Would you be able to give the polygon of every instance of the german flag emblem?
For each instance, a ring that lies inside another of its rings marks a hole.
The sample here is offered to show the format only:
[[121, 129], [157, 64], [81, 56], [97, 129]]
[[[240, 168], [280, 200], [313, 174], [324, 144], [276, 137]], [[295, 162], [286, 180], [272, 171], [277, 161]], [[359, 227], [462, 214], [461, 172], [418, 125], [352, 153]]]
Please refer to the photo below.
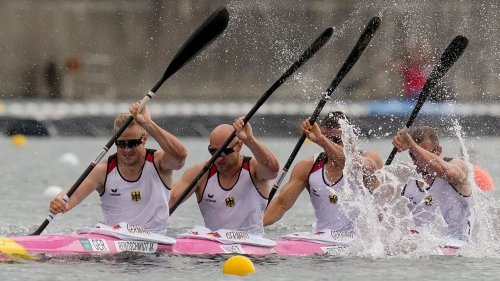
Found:
[[131, 197], [132, 201], [137, 202], [141, 200], [141, 195], [140, 191], [136, 190], [131, 192]]
[[330, 194], [329, 197], [330, 204], [335, 205], [337, 204], [338, 200], [338, 196], [335, 194]]
[[231, 207], [230, 208], [235, 206], [235, 198], [232, 196], [228, 196], [230, 197], [225, 198], [225, 202], [227, 207]]

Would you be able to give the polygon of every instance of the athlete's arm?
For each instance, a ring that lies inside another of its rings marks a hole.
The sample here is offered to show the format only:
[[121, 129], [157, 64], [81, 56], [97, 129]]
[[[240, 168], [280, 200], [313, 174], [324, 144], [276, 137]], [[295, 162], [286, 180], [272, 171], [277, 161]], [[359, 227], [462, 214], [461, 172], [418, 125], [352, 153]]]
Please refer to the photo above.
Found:
[[444, 179], [456, 188], [462, 195], [467, 196], [471, 194], [471, 187], [468, 181], [468, 170], [463, 160], [457, 159], [447, 162], [440, 156], [442, 148], [438, 146], [434, 152], [429, 151], [417, 144], [407, 132], [404, 129], [399, 131], [393, 140], [393, 144], [398, 150], [400, 152], [408, 149], [410, 153], [414, 156], [414, 164], [420, 167], [424, 167], [428, 170], [433, 172], [438, 176]]
[[[192, 182], [196, 176], [202, 169], [204, 165], [200, 163], [193, 166], [187, 169], [183, 174], [180, 179], [179, 179], [173, 183], [172, 188], [170, 195], [169, 202], [169, 206], [171, 206], [177, 201], [180, 196]], [[200, 183], [205, 178], [206, 174], [201, 177], [201, 178], [195, 186], [184, 199], [181, 203], [188, 199], [195, 192], [197, 192], [198, 201], [201, 198]]]
[[465, 196], [469, 196], [472, 192], [471, 186], [468, 180], [468, 169], [466, 165], [465, 161], [455, 158], [448, 162], [443, 159], [444, 158], [439, 157], [437, 163], [439, 167], [435, 170], [437, 175], [443, 178], [455, 188], [461, 194]]
[[343, 169], [345, 162], [345, 156], [343, 151], [343, 147], [331, 141], [324, 135], [322, 133], [317, 123], [315, 123], [311, 126], [308, 118], [301, 125], [301, 129], [308, 139], [322, 147], [327, 156], [328, 159], [333, 162], [333, 165], [338, 168]]
[[282, 218], [285, 213], [292, 207], [307, 184], [309, 171], [311, 170], [313, 162], [312, 158], [311, 160], [303, 160], [298, 162], [293, 169], [288, 182], [283, 186], [281, 191], [278, 196], [273, 199], [266, 210], [264, 216], [264, 226], [270, 225], [276, 222]]
[[252, 129], [251, 125], [248, 123], [244, 124], [242, 116], [241, 118], [236, 119], [233, 126], [236, 131], [237, 137], [251, 150], [254, 157], [256, 161], [252, 163], [256, 163], [255, 170], [255, 175], [259, 181], [263, 181], [271, 180], [277, 177], [279, 170], [279, 162], [275, 155], [262, 143], [253, 136]]
[[81, 184], [69, 199], [67, 203], [62, 200], [62, 198], [67, 192], [62, 192], [51, 201], [50, 206], [50, 212], [53, 214], [64, 213], [70, 210], [77, 205], [83, 201], [92, 191], [96, 190], [101, 194], [104, 190], [104, 180], [106, 176], [107, 161], [103, 161], [97, 165]]
[[156, 152], [155, 157], [159, 159], [159, 168], [162, 173], [168, 170], [177, 170], [183, 167], [187, 156], [187, 149], [178, 138], [168, 132], [157, 125], [151, 118], [147, 105], [139, 112], [139, 102], [135, 102], [130, 108], [130, 111], [137, 123], [142, 126], [151, 137], [157, 141], [162, 150]]
[[362, 159], [363, 179], [365, 187], [371, 192], [377, 188], [380, 184], [379, 180], [374, 174], [376, 170], [381, 168], [383, 164], [382, 160], [378, 153], [371, 151], [364, 151], [361, 155]]

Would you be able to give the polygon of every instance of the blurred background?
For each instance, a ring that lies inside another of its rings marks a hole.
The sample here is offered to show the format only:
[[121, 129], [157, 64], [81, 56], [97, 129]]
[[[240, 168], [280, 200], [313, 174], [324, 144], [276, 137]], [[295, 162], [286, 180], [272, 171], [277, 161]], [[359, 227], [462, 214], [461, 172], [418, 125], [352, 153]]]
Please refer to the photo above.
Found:
[[404, 124], [427, 77], [444, 49], [456, 35], [464, 35], [471, 41], [464, 54], [436, 88], [431, 99], [435, 103], [423, 107], [424, 122], [432, 122], [444, 128], [449, 127], [449, 116], [459, 119], [465, 128], [474, 134], [497, 135], [500, 110], [500, 11], [497, 0], [418, 0], [347, 1], [323, 0], [242, 1], [196, 0], [171, 1], [165, 0], [1, 0], [0, 6], [0, 127], [7, 136], [19, 133], [38, 135], [109, 135], [112, 121], [116, 114], [126, 110], [131, 102], [142, 98], [161, 76], [170, 61], [191, 33], [219, 6], [225, 5], [230, 13], [229, 26], [223, 35], [164, 84], [150, 104], [154, 118], [178, 134], [192, 136], [206, 135], [212, 125], [246, 114], [257, 100], [325, 28], [334, 27], [334, 35], [328, 44], [294, 76], [276, 91], [259, 113], [255, 121], [266, 125], [258, 133], [274, 136], [286, 135], [296, 131], [298, 122], [310, 114], [346, 58], [371, 17], [381, 16], [382, 24], [371, 45], [332, 96], [332, 102], [326, 110], [341, 108], [358, 121], [365, 135], [381, 136]]

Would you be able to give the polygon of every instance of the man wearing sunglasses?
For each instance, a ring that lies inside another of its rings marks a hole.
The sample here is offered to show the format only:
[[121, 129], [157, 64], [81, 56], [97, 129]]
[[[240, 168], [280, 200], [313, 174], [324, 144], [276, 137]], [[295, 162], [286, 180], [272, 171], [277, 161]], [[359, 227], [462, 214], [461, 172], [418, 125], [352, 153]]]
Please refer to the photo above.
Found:
[[[173, 171], [182, 168], [187, 154], [187, 150], [180, 140], [156, 124], [151, 118], [149, 111], [146, 106], [141, 110], [137, 101], [129, 108], [130, 114], [122, 113], [115, 119], [114, 126], [115, 132], [124, 124], [131, 114], [135, 118], [132, 122], [118, 138], [115, 142], [118, 151], [101, 162], [96, 166], [66, 203], [59, 196], [51, 201], [50, 210], [52, 214], [65, 213], [78, 204], [92, 192], [96, 190], [100, 196], [100, 203], [103, 216], [103, 223], [112, 226], [124, 222], [133, 225], [140, 226], [154, 233], [165, 234], [168, 223], [168, 203]], [[146, 149], [145, 145], [150, 135], [160, 146], [160, 150]]]
[[468, 170], [465, 162], [461, 159], [441, 157], [442, 149], [440, 145], [437, 133], [433, 128], [426, 126], [414, 128], [410, 133], [407, 129], [400, 130], [393, 139], [392, 143], [400, 152], [408, 150], [410, 156], [417, 171], [422, 177], [424, 182], [413, 180], [407, 183], [401, 194], [409, 199], [409, 207], [414, 215], [415, 226], [418, 233], [424, 226], [436, 220], [438, 216], [442, 216], [447, 226], [447, 237], [464, 241], [468, 241], [470, 236], [472, 223], [472, 214], [471, 207], [473, 203], [471, 184], [468, 180]]
[[[345, 214], [352, 212], [346, 208], [341, 194], [345, 184], [344, 169], [346, 158], [344, 151], [340, 120], [349, 120], [343, 112], [335, 111], [330, 113], [321, 120], [320, 124], [311, 125], [307, 118], [301, 125], [301, 129], [308, 139], [320, 146], [324, 151], [304, 160], [298, 161], [291, 173], [289, 181], [283, 186], [279, 195], [271, 201], [265, 213], [264, 225], [270, 225], [281, 219], [284, 214], [293, 206], [304, 188], [308, 190], [317, 220], [315, 232], [328, 232], [332, 231], [348, 234], [352, 232], [352, 226], [351, 219]], [[381, 168], [383, 163], [377, 152], [364, 151], [359, 153], [362, 166], [363, 185], [358, 188], [367, 188], [371, 190], [376, 187], [377, 181], [373, 174], [375, 170]]]
[[[234, 121], [233, 125], [223, 124], [216, 127], [209, 136], [210, 143], [207, 150], [212, 156], [229, 137], [236, 130], [236, 137], [223, 151], [208, 172], [203, 175], [187, 198], [195, 193], [206, 227], [213, 231], [224, 229], [242, 231], [258, 235], [264, 234], [263, 225], [263, 215], [270, 189], [269, 181], [277, 176], [279, 169], [279, 162], [273, 153], [253, 135], [250, 123], [244, 124], [242, 117]], [[170, 204], [176, 201], [178, 197], [207, 163], [203, 162], [188, 168], [180, 179], [174, 183], [170, 200]], [[242, 156], [241, 151], [244, 144], [249, 148], [254, 157]]]

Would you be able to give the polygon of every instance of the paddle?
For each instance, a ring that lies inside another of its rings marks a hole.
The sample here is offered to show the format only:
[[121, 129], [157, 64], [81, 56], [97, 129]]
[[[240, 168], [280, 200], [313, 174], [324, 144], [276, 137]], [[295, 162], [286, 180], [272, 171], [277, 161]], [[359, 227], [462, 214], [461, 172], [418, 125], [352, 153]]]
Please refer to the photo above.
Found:
[[[445, 50], [426, 81], [419, 95], [419, 97], [415, 106], [406, 125], [406, 128], [409, 128], [413, 123], [425, 101], [435, 86], [439, 81], [445, 74], [454, 64], [460, 57], [463, 53], [468, 44], [468, 39], [465, 37], [460, 35], [455, 37]], [[390, 165], [392, 162], [398, 150], [394, 147], [384, 165]]]
[[[380, 17], [373, 17], [358, 40], [348, 57], [327, 89], [324, 95], [318, 104], [309, 120], [310, 124], [313, 125], [330, 96], [361, 56], [364, 51], [367, 47], [381, 23]], [[302, 134], [283, 168], [276, 182], [270, 192], [268, 199], [268, 206], [281, 184], [294, 160], [306, 138], [306, 134]]]
[[[225, 30], [228, 24], [229, 18], [229, 14], [226, 8], [219, 8], [190, 36], [174, 57], [161, 78], [146, 95], [141, 101], [140, 105], [141, 109], [155, 94], [162, 84], [174, 74], [183, 66], [207, 46]], [[64, 197], [63, 200], [67, 202], [80, 185], [106, 154], [113, 144], [133, 120], [131, 115], [107, 143], [94, 161], [90, 163], [84, 172], [73, 185]], [[53, 214], [49, 212], [48, 217], [32, 235], [39, 235], [54, 218]]]
[[[325, 45], [332, 35], [334, 29], [330, 28], [327, 28], [306, 50], [287, 70], [263, 95], [257, 102], [247, 115], [243, 119], [245, 125], [255, 113], [264, 103], [278, 87], [282, 85], [291, 75], [315, 54], [320, 49]], [[223, 151], [236, 136], [236, 131], [234, 131], [219, 148], [192, 181], [170, 208], [170, 215], [174, 214], [173, 213], [189, 194], [201, 178], [210, 168]]]

